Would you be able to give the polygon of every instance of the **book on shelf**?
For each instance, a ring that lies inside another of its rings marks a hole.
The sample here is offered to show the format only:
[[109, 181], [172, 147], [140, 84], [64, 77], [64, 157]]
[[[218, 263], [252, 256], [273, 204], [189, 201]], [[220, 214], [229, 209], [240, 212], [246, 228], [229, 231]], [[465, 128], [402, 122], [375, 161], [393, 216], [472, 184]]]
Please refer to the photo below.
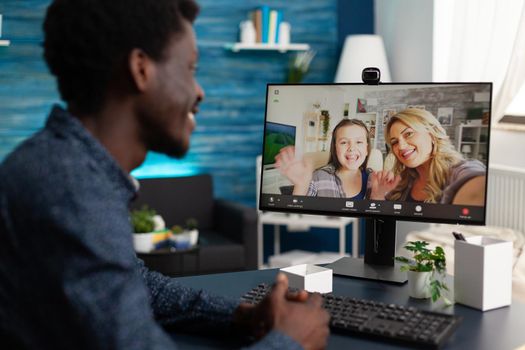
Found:
[[279, 42], [278, 40], [279, 26], [282, 16], [280, 11], [275, 10], [271, 10], [270, 13], [269, 31], [268, 38], [268, 43], [271, 44], [275, 44]]
[[256, 32], [256, 42], [259, 43], [275, 44], [279, 42], [279, 27], [282, 20], [282, 11], [274, 9], [271, 9], [268, 5], [264, 5], [255, 9], [249, 13], [249, 19], [254, 23], [254, 27]]
[[262, 43], [268, 43], [269, 26], [270, 18], [270, 10], [269, 6], [265, 5], [264, 5], [260, 7], [261, 11], [261, 21]]
[[252, 12], [252, 21], [254, 22], [254, 26], [256, 31], [256, 42], [261, 44], [262, 40], [262, 13], [261, 9], [257, 9], [253, 11]]

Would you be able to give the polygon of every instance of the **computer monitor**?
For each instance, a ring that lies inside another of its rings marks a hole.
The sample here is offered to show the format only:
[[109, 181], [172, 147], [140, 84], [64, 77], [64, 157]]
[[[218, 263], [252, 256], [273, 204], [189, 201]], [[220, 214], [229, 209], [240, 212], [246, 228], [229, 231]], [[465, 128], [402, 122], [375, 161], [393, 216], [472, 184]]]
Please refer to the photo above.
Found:
[[[340, 259], [330, 266], [338, 274], [403, 283], [407, 276], [394, 267], [396, 220], [481, 225], [485, 223], [492, 89], [492, 83], [391, 83], [375, 85], [356, 84], [271, 84], [267, 85], [263, 164], [272, 164], [272, 169], [262, 168], [259, 202], [259, 210], [323, 215], [364, 217], [366, 229], [364, 261], [347, 257]], [[292, 132], [276, 131], [276, 124], [295, 127], [295, 140], [280, 142], [279, 152], [275, 152], [275, 134], [291, 136]]]

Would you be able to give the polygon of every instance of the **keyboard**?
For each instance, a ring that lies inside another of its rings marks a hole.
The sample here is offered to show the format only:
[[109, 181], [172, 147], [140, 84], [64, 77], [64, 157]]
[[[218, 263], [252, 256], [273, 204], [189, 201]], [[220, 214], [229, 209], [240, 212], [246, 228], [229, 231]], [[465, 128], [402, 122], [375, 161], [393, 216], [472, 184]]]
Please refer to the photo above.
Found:
[[[429, 311], [421, 310], [414, 307], [383, 303], [378, 301], [359, 299], [334, 295], [330, 293], [322, 295], [323, 299], [323, 306], [331, 316], [330, 327], [334, 333], [340, 333], [368, 338], [374, 340], [382, 340], [415, 347], [437, 349], [444, 345], [461, 322], [461, 317]], [[263, 283], [254, 288], [241, 297], [241, 301], [253, 304], [259, 303], [271, 290], [271, 285]]]

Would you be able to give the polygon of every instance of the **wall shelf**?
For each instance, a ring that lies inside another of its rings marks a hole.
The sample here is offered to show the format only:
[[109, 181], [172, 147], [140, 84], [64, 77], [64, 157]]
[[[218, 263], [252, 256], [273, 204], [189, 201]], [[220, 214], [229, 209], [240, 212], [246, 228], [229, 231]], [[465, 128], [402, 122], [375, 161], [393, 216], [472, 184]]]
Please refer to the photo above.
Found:
[[10, 44], [10, 40], [0, 40], [0, 46], [9, 46]]
[[224, 45], [224, 49], [230, 50], [234, 52], [238, 52], [242, 50], [259, 50], [274, 51], [278, 51], [282, 53], [289, 51], [306, 51], [310, 49], [310, 45], [303, 43], [291, 43], [286, 45], [280, 44], [255, 43], [251, 44], [239, 43], [228, 43]]

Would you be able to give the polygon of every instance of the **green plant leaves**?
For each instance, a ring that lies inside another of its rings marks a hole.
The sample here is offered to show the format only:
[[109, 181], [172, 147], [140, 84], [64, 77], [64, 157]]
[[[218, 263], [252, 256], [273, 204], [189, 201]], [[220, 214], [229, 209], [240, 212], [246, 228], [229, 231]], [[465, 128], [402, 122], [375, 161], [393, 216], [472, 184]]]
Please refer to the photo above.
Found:
[[446, 260], [445, 253], [442, 247], [438, 246], [433, 250], [426, 248], [430, 243], [423, 241], [410, 241], [403, 247], [414, 254], [412, 259], [406, 257], [400, 256], [395, 257], [395, 260], [403, 264], [400, 269], [403, 271], [428, 272], [433, 272], [431, 278], [429, 287], [431, 292], [431, 297], [433, 302], [437, 301], [439, 298], [443, 297], [442, 290], [449, 290], [445, 283], [436, 279], [435, 272], [440, 276], [444, 277], [446, 270]]
[[133, 210], [131, 213], [131, 222], [135, 233], [146, 233], [154, 231], [154, 223], [153, 218], [156, 214], [156, 211], [154, 209], [150, 209], [146, 204], [139, 210]]

